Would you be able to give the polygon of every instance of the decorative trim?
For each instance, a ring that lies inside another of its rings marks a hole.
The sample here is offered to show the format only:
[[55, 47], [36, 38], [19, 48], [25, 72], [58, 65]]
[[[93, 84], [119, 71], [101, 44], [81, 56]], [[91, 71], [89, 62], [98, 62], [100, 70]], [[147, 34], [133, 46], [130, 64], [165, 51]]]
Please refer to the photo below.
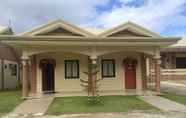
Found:
[[22, 66], [26, 66], [30, 63], [28, 61], [30, 60], [26, 59], [23, 59], [22, 62]]
[[130, 22], [125, 23], [110, 29], [105, 31], [104, 32], [99, 34], [98, 36], [101, 36], [106, 37], [118, 32], [122, 31], [123, 30], [129, 29], [135, 32], [146, 36], [153, 37], [161, 37], [160, 35], [149, 30], [135, 23], [128, 21]]
[[128, 57], [123, 60], [123, 64], [128, 65], [132, 64], [133, 65], [137, 65], [137, 61], [138, 62], [136, 59], [129, 57]]
[[55, 59], [50, 58], [47, 58], [40, 60], [39, 67], [42, 68], [44, 64], [49, 63], [53, 65], [55, 67], [56, 66], [56, 62]]
[[21, 35], [26, 36], [31, 36], [36, 35], [38, 34], [47, 32], [56, 28], [59, 27], [63, 28], [70, 31], [70, 32], [80, 34], [80, 35], [88, 37], [89, 36], [94, 36], [94, 34], [92, 34], [92, 33], [85, 30], [76, 26], [66, 22], [62, 20], [54, 20], [56, 21], [51, 21], [41, 26], [35, 28], [29, 31], [27, 31], [21, 34]]

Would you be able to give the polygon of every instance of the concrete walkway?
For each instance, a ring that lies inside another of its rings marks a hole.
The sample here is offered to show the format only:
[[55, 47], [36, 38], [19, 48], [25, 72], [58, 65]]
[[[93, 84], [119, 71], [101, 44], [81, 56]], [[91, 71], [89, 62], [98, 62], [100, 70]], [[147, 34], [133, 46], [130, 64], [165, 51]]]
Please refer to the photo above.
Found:
[[25, 101], [17, 107], [15, 109], [11, 114], [30, 114], [43, 115], [47, 110], [49, 106], [52, 102], [54, 98], [52, 97], [48, 97], [50, 98], [35, 99], [29, 99]]
[[178, 83], [171, 82], [167, 81], [168, 82], [164, 81], [162, 82], [161, 83], [161, 91], [165, 92], [169, 92], [174, 93], [180, 95], [186, 95], [186, 85]]
[[170, 112], [186, 112], [186, 106], [173, 101], [167, 99], [159, 96], [139, 96], [139, 98], [148, 103], [158, 108], [163, 111]]
[[159, 112], [157, 112], [153, 113], [155, 112], [139, 111], [132, 111], [132, 112], [116, 113], [96, 113], [80, 114], [66, 114], [58, 116], [34, 116], [30, 115], [26, 116], [18, 116], [14, 117], [16, 116], [11, 117], [11, 116], [5, 118], [186, 118], [186, 113], [168, 112], [163, 113]]

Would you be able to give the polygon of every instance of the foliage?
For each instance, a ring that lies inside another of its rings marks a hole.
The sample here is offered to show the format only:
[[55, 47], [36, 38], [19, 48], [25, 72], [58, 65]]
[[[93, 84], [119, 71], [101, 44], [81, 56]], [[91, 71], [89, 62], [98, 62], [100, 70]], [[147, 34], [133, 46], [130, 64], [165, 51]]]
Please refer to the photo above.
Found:
[[99, 98], [99, 87], [101, 86], [100, 81], [102, 79], [97, 79], [97, 75], [99, 71], [98, 69], [98, 65], [97, 64], [93, 64], [89, 59], [88, 68], [88, 72], [83, 72], [89, 77], [85, 80], [83, 79], [80, 79], [81, 83], [81, 86], [85, 88], [84, 89], [88, 94], [88, 101], [91, 103], [95, 103], [100, 101]]
[[168, 92], [164, 92], [161, 96], [171, 100], [179, 103], [182, 104], [186, 105], [186, 95], [179, 95], [174, 93]]
[[5, 114], [11, 111], [19, 104], [24, 100], [22, 98], [21, 100], [21, 95], [19, 90], [16, 90], [12, 91], [1, 91], [0, 94], [0, 116]]

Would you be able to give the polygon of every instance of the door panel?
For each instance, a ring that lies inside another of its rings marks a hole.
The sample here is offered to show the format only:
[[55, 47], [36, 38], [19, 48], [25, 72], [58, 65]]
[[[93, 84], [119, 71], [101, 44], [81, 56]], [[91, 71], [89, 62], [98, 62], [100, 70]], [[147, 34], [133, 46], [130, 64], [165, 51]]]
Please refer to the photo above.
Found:
[[125, 78], [125, 89], [136, 89], [136, 63], [134, 60], [135, 63], [132, 63], [133, 61], [129, 62], [131, 63], [127, 63], [124, 64]]
[[42, 89], [44, 92], [51, 91], [51, 92], [54, 91], [54, 73], [55, 69], [54, 71], [54, 65], [50, 63], [45, 63], [44, 65], [43, 63], [42, 70]]

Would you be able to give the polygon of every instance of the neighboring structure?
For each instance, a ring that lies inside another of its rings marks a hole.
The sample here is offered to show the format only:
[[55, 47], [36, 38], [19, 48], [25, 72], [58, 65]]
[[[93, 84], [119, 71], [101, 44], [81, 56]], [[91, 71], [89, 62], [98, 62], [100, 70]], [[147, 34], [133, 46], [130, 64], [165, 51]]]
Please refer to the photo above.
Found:
[[57, 21], [54, 21], [18, 36], [13, 35], [5, 36], [0, 36], [1, 42], [8, 44], [14, 47], [17, 51], [21, 51], [22, 55], [22, 87], [23, 97], [27, 97], [29, 92], [29, 82], [31, 87], [31, 93], [42, 93], [54, 91], [57, 92], [67, 92], [82, 91], [83, 88], [80, 84], [80, 78], [87, 79], [87, 75], [83, 72], [87, 70], [88, 64], [88, 60], [98, 64], [100, 72], [97, 77], [103, 79], [101, 82], [101, 91], [120, 90], [118, 91], [132, 89], [139, 91], [141, 91], [145, 88], [146, 80], [146, 58], [150, 58], [154, 60], [155, 80], [157, 94], [160, 94], [160, 75], [161, 77], [160, 68], [160, 50], [163, 48], [177, 43], [180, 38], [168, 37], [163, 37], [140, 26], [132, 22], [128, 22], [117, 27], [105, 31], [91, 30], [90, 29], [86, 30], [72, 25], [60, 20]]
[[162, 80], [173, 79], [186, 79], [186, 39], [183, 39], [178, 42], [178, 43], [167, 48], [162, 50], [161, 52], [162, 62]]
[[176, 44], [166, 48], [161, 51], [162, 52], [161, 56], [162, 54], [162, 68], [167, 69], [186, 69], [186, 39], [183, 39], [181, 40]]
[[[11, 47], [6, 44], [2, 43], [0, 43], [0, 90], [14, 89], [18, 87], [19, 83], [18, 74], [18, 60], [15, 50]], [[13, 33], [11, 29], [12, 28], [4, 27], [0, 26], [0, 35], [13, 35]]]

